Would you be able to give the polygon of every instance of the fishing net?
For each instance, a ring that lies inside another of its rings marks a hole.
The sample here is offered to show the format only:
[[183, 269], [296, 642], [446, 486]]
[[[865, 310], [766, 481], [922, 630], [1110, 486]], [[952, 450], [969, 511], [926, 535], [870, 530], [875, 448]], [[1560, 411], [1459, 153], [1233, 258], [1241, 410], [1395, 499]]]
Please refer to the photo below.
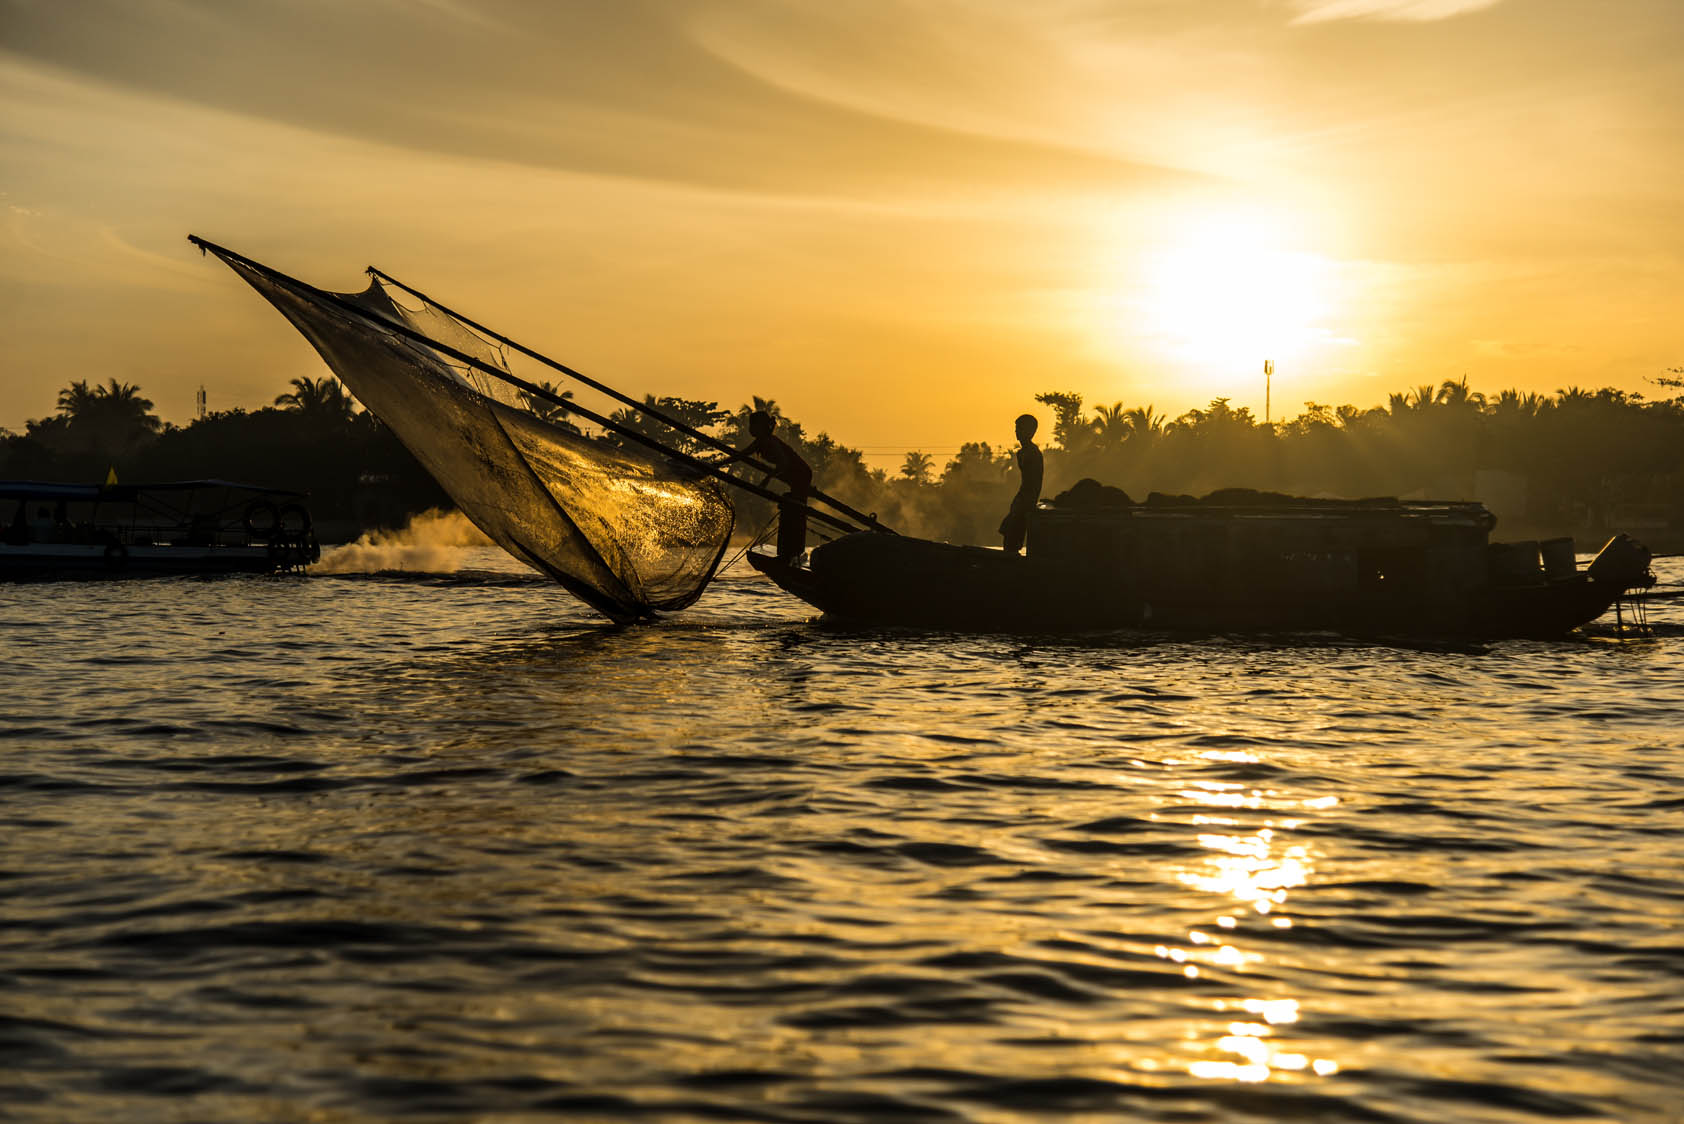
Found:
[[218, 257], [267, 299], [306, 337], [354, 396], [393, 431], [474, 523], [506, 551], [548, 575], [616, 622], [692, 604], [710, 581], [733, 528], [734, 512], [716, 480], [695, 477], [657, 454], [617, 447], [540, 419], [529, 411], [526, 391], [333, 302], [334, 297], [504, 372], [509, 368], [501, 350], [435, 306], [409, 309], [394, 302], [376, 280], [357, 294], [328, 294], [218, 252]]

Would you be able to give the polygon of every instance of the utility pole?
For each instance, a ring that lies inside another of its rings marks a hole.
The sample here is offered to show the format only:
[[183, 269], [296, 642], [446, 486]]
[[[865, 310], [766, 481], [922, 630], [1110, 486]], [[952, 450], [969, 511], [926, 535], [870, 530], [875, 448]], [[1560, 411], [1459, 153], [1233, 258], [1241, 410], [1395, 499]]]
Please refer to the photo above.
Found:
[[1274, 365], [1273, 360], [1264, 360], [1264, 370], [1266, 381], [1265, 414], [1266, 425], [1270, 423], [1270, 404], [1271, 384]]

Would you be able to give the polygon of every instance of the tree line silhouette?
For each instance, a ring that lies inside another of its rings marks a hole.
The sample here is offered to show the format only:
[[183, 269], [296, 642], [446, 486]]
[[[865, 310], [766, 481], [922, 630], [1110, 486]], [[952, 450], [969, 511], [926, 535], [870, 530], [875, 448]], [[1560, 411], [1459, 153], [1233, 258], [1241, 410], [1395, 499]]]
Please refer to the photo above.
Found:
[[23, 434], [0, 431], [0, 476], [10, 479], [98, 483], [114, 468], [124, 483], [210, 478], [309, 492], [313, 516], [349, 537], [364, 528], [401, 525], [411, 513], [449, 504], [449, 499], [383, 423], [357, 407], [336, 378], [296, 378], [270, 407], [212, 412], [182, 427], [162, 422], [139, 387], [113, 379], [101, 387], [75, 381], [59, 393], [57, 414], [27, 421]]
[[[1293, 420], [1266, 424], [1224, 397], [1170, 419], [1149, 405], [1087, 404], [1076, 391], [1041, 393], [1047, 497], [1087, 476], [1122, 488], [1138, 500], [1153, 492], [1199, 495], [1230, 486], [1324, 497], [1481, 498], [1498, 514], [1505, 538], [1570, 533], [1586, 539], [1623, 529], [1672, 550], [1684, 539], [1684, 396], [1653, 400], [1611, 388], [1564, 388], [1551, 396], [1509, 389], [1489, 397], [1472, 389], [1465, 378], [1391, 393], [1385, 405], [1366, 409], [1309, 402]], [[162, 423], [138, 387], [114, 379], [101, 386], [75, 381], [59, 393], [57, 414], [28, 422], [22, 434], [0, 431], [0, 476], [15, 479], [98, 481], [115, 465], [125, 482], [210, 477], [309, 491], [318, 521], [344, 521], [348, 531], [399, 524], [412, 514], [450, 501], [388, 429], [356, 404], [335, 378], [299, 378], [267, 408], [213, 412], [183, 427]], [[1011, 442], [968, 441], [943, 466], [923, 451], [907, 452], [897, 473], [867, 467], [862, 453], [787, 417], [775, 401], [756, 397], [733, 412], [711, 401], [649, 396], [647, 404], [739, 447], [748, 441], [748, 414], [763, 409], [777, 420], [779, 434], [813, 465], [816, 486], [906, 532], [961, 542], [989, 543], [1016, 486]], [[615, 422], [696, 454], [701, 445], [628, 408], [611, 415]], [[772, 522], [771, 504], [737, 496], [743, 532], [752, 533]], [[535, 398], [534, 410], [577, 432], [564, 409]], [[1670, 391], [1684, 390], [1678, 371], [1652, 380]]]

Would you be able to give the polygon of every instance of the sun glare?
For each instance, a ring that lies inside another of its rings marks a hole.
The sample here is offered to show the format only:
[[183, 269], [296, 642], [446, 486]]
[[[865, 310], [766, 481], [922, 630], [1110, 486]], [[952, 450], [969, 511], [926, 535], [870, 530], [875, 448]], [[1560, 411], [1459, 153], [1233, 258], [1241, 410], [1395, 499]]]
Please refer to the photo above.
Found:
[[1332, 341], [1324, 322], [1328, 316], [1331, 262], [1289, 246], [1279, 224], [1255, 217], [1211, 215], [1177, 224], [1157, 247], [1142, 254], [1136, 313], [1140, 320], [1130, 327], [1151, 347], [1192, 376], [1232, 384], [1259, 371], [1264, 360], [1301, 365], [1318, 346]]

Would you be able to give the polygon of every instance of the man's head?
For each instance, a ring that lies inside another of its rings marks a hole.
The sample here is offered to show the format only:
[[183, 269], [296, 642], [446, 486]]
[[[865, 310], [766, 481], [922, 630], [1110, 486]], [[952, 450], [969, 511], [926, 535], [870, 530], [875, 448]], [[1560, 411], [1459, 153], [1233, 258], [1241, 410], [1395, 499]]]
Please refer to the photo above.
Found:
[[773, 419], [766, 411], [753, 411], [750, 415], [748, 421], [748, 432], [755, 437], [764, 437], [772, 434], [774, 429]]
[[1038, 428], [1038, 420], [1033, 414], [1022, 414], [1015, 421], [1016, 434], [1020, 442], [1029, 442], [1035, 434]]

